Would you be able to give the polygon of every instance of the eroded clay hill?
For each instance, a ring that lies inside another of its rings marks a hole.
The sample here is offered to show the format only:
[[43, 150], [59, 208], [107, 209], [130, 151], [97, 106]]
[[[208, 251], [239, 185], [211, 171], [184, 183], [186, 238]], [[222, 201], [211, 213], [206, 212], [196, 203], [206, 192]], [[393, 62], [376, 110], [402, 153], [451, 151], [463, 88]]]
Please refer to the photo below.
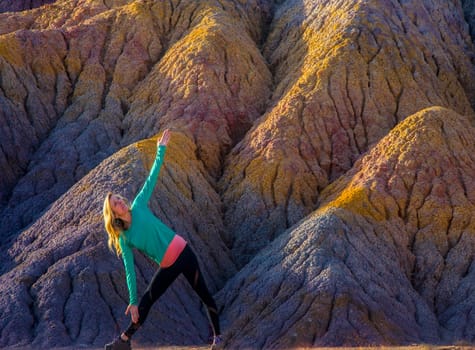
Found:
[[[0, 231], [1, 239], [0, 314], [0, 346], [32, 344], [43, 348], [81, 344], [100, 346], [127, 324], [124, 312], [128, 299], [121, 260], [107, 250], [101, 214], [102, 200], [109, 190], [133, 197], [146, 176], [154, 153], [156, 136], [166, 127], [174, 131], [151, 207], [162, 220], [186, 237], [199, 254], [207, 280], [219, 301], [227, 347], [234, 348], [286, 348], [290, 346], [475, 342], [474, 293], [475, 228], [471, 219], [474, 207], [475, 82], [472, 4], [468, 1], [323, 1], [133, 1], [59, 1], [46, 4], [0, 5], [0, 140]], [[191, 289], [181, 279], [156, 307], [145, 329], [134, 340], [140, 344], [202, 344], [208, 337], [206, 317]], [[141, 254], [136, 254], [139, 292], [143, 291], [156, 267]]]
[[473, 85], [474, 67], [470, 58], [473, 52], [464, 48], [470, 47], [470, 37], [459, 35], [466, 26], [459, 10], [454, 12], [448, 4], [436, 1], [427, 6], [420, 2], [296, 1], [285, 2], [276, 12], [263, 50], [274, 72], [275, 87], [269, 108], [241, 143], [230, 155], [221, 184], [227, 209], [225, 215], [236, 249], [238, 262], [244, 262], [278, 234], [316, 208], [319, 192], [335, 179], [346, 172], [358, 158], [402, 120], [423, 108], [434, 105], [447, 107], [464, 115], [474, 115], [470, 104], [475, 98]]
[[473, 259], [475, 255], [474, 215], [475, 185], [472, 178], [475, 168], [474, 144], [475, 128], [464, 118], [452, 111], [438, 107], [424, 110], [405, 119], [355, 164], [353, 168], [323, 191], [319, 208], [297, 225], [280, 236], [269, 246], [261, 252], [233, 278], [219, 294], [221, 302], [225, 304], [229, 333], [229, 344], [241, 348], [287, 348], [295, 346], [317, 346], [342, 345], [456, 342], [462, 339], [474, 341], [473, 304], [475, 300], [475, 272]]

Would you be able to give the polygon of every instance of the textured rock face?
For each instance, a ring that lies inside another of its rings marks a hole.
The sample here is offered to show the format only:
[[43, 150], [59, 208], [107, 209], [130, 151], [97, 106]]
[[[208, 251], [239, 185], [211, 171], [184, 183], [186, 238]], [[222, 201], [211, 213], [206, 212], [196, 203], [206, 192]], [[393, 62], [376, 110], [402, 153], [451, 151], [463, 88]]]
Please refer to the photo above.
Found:
[[320, 207], [306, 219], [284, 234], [251, 261], [220, 293], [220, 300], [228, 306], [226, 312], [230, 334], [229, 343], [242, 349], [256, 344], [258, 348], [286, 348], [296, 346], [354, 345], [372, 343], [387, 344], [455, 342], [474, 338], [472, 307], [475, 296], [474, 256], [475, 252], [475, 223], [473, 219], [475, 187], [470, 175], [475, 171], [474, 143], [475, 129], [466, 119], [447, 109], [432, 108], [407, 118], [384, 138], [345, 175], [324, 190]]
[[[223, 180], [224, 200], [228, 208], [225, 215], [235, 242], [238, 261], [244, 262], [277, 234], [298, 221], [315, 208], [320, 190], [350, 168], [356, 159], [399, 122], [416, 111], [431, 105], [445, 106], [463, 114], [472, 114], [470, 100], [474, 100], [472, 80], [474, 76], [473, 64], [468, 57], [474, 53], [464, 48], [470, 45], [470, 37], [459, 33], [466, 33], [461, 11], [442, 2], [352, 1], [289, 1], [276, 11], [264, 52], [275, 72], [276, 87], [273, 93], [273, 103], [240, 145], [231, 153]], [[248, 244], [252, 236], [259, 236], [254, 247]], [[243, 235], [241, 229], [244, 224], [247, 234]]]
[[[474, 201], [474, 47], [470, 33], [472, 6], [470, 1], [284, 1], [112, 1], [59, 1], [26, 11], [0, 13], [0, 212], [0, 314], [0, 346], [32, 344], [43, 348], [84, 344], [102, 345], [126, 325], [127, 294], [121, 261], [107, 250], [101, 215], [103, 197], [111, 189], [132, 198], [146, 177], [155, 149], [155, 136], [166, 127], [173, 129], [172, 140], [151, 206], [158, 216], [189, 240], [201, 259], [206, 279], [219, 301], [227, 347], [234, 348], [277, 348], [318, 345], [394, 344], [475, 341], [475, 321], [473, 317], [475, 232], [472, 217]], [[137, 343], [172, 344], [204, 343], [208, 335], [206, 318], [193, 291], [181, 279], [160, 301], [144, 329], [134, 338]], [[143, 291], [156, 267], [140, 253], [136, 253], [139, 291]], [[11, 11], [27, 10], [19, 1]]]
[[471, 178], [475, 165], [473, 150], [474, 128], [468, 121], [451, 111], [439, 108], [432, 108], [418, 113], [396, 128], [351, 171], [345, 177], [328, 188], [329, 192], [339, 193], [337, 198], [323, 196], [323, 206], [337, 206], [350, 209], [379, 221], [383, 220], [390, 225], [394, 222], [396, 227], [403, 225], [406, 235], [390, 235], [398, 240], [401, 257], [399, 263], [417, 291], [434, 312], [440, 324], [441, 337], [449, 340], [463, 338], [465, 334], [473, 333], [473, 326], [468, 326], [463, 319], [472, 325], [471, 305], [473, 301], [475, 284], [473, 270], [473, 259], [475, 252], [475, 242], [473, 214], [475, 186]]

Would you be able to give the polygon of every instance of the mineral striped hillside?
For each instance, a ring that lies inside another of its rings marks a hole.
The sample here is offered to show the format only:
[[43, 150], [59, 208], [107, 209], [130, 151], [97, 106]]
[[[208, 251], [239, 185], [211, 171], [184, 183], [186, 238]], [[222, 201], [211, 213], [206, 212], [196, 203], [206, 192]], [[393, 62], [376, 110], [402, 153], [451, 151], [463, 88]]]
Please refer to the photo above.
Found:
[[[102, 203], [107, 191], [116, 191], [132, 199], [150, 170], [157, 138], [165, 127], [173, 132], [151, 207], [158, 217], [185, 237], [198, 254], [206, 279], [219, 304], [226, 348], [237, 349], [329, 346], [475, 343], [475, 109], [475, 9], [472, 1], [420, 0], [238, 0], [0, 1], [0, 251], [0, 346], [31, 346], [41, 348], [77, 346], [101, 347], [125, 327], [128, 296], [121, 260], [108, 250], [102, 219]], [[198, 299], [182, 278], [158, 302], [133, 343], [139, 346], [203, 345], [208, 339], [207, 319]], [[138, 252], [136, 258], [139, 293], [143, 292], [157, 266]]]

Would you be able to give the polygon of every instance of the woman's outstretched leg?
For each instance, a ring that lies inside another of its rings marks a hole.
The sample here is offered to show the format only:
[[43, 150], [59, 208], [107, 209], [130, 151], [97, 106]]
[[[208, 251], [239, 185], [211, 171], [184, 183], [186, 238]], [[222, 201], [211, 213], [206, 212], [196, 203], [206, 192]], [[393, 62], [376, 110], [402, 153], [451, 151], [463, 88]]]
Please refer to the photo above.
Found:
[[186, 262], [186, 266], [183, 270], [183, 273], [190, 284], [205, 305], [207, 310], [207, 314], [215, 337], [221, 335], [218, 310], [215, 301], [207, 287], [199, 266], [197, 258], [192, 249], [187, 246], [183, 252], [184, 257]]
[[143, 324], [147, 318], [147, 317], [152, 306], [168, 288], [174, 280], [178, 277], [182, 270], [177, 269], [175, 265], [173, 265], [168, 268], [163, 269], [159, 268], [149, 284], [148, 288], [140, 300], [138, 307], [139, 315], [139, 319], [137, 323], [131, 322], [126, 330], [115, 340], [105, 346], [105, 350], [131, 350], [130, 339]]
[[139, 319], [137, 323], [131, 322], [124, 334], [127, 338], [131, 338], [135, 333], [143, 324], [147, 318], [150, 310], [152, 306], [163, 294], [178, 276], [182, 271], [174, 265], [167, 268], [159, 268], [149, 284], [147, 289], [141, 299], [138, 306], [139, 314]]

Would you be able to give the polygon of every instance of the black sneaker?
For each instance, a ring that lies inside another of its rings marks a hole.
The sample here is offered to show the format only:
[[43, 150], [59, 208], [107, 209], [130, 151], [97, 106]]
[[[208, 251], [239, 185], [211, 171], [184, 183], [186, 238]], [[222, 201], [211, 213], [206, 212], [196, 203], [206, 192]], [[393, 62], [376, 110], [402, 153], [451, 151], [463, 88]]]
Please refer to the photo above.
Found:
[[131, 350], [131, 344], [130, 339], [126, 341], [122, 340], [120, 336], [110, 343], [106, 344], [104, 348], [106, 350]]

